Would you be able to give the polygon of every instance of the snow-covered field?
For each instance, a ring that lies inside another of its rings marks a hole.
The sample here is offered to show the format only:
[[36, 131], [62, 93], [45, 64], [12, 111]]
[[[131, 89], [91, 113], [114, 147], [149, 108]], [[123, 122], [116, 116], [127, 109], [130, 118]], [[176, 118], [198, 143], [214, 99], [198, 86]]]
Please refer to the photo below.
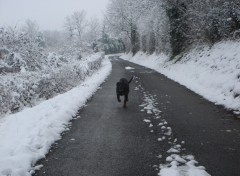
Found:
[[82, 84], [65, 93], [43, 102], [36, 106], [35, 107], [26, 109], [18, 113], [4, 117], [5, 118], [0, 119], [0, 139], [1, 143], [0, 148], [0, 176], [5, 176], [9, 175], [14, 176], [23, 176], [30, 175], [37, 169], [41, 168], [41, 166], [37, 166], [33, 167], [37, 160], [41, 159], [47, 154], [50, 147], [55, 141], [61, 139], [61, 133], [67, 129], [68, 122], [75, 116], [79, 108], [83, 107], [86, 102], [97, 90], [100, 85], [106, 78], [110, 74], [112, 66], [108, 59], [104, 59], [99, 70], [95, 72], [92, 76], [87, 77]]
[[227, 41], [225, 42], [218, 43], [211, 47], [207, 46], [200, 46], [184, 54], [181, 58], [177, 58], [173, 60], [169, 61], [169, 57], [163, 54], [159, 55], [153, 54], [154, 55], [149, 55], [139, 52], [133, 58], [131, 54], [126, 55], [122, 55], [121, 58], [125, 59], [130, 61], [153, 69], [165, 75], [169, 78], [185, 86], [195, 92], [201, 95], [205, 98], [219, 105], [223, 105], [228, 109], [233, 109], [237, 115], [240, 111], [240, 42], [235, 42]]

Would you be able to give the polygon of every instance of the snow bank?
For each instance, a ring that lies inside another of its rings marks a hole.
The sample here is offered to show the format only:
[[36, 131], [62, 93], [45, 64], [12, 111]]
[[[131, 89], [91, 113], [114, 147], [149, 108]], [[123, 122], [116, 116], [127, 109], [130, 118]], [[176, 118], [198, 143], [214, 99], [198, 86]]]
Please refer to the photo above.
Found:
[[198, 47], [186, 53], [180, 58], [176, 58], [173, 60], [169, 61], [169, 57], [163, 54], [159, 55], [154, 54], [152, 55], [147, 55], [143, 53], [139, 52], [132, 58], [130, 54], [124, 55], [120, 58], [126, 59], [139, 64], [156, 70], [179, 83], [185, 86], [195, 92], [201, 95], [205, 98], [219, 105], [223, 105], [229, 109], [235, 110], [235, 114], [240, 112], [240, 43], [238, 42], [227, 41], [216, 44], [212, 47], [206, 46]]
[[8, 175], [15, 176], [22, 176], [31, 175], [34, 171], [34, 169], [39, 169], [40, 166], [33, 167], [36, 161], [44, 157], [53, 143], [61, 138], [61, 132], [65, 131], [69, 121], [76, 115], [76, 114], [80, 107], [82, 107], [86, 102], [97, 90], [99, 86], [106, 78], [110, 74], [111, 68], [111, 64], [108, 59], [104, 59], [102, 63], [102, 67], [90, 77], [89, 77], [80, 85], [65, 93], [43, 102], [35, 107], [23, 110], [23, 111], [4, 118], [0, 119], [0, 139], [1, 143], [0, 148], [0, 176], [4, 176]]

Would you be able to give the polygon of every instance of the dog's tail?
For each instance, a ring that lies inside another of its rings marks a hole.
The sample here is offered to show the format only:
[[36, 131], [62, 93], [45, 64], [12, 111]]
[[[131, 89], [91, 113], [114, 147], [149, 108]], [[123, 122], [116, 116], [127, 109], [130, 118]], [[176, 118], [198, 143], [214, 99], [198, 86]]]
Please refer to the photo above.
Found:
[[130, 80], [128, 81], [129, 85], [133, 79], [134, 76], [132, 76]]

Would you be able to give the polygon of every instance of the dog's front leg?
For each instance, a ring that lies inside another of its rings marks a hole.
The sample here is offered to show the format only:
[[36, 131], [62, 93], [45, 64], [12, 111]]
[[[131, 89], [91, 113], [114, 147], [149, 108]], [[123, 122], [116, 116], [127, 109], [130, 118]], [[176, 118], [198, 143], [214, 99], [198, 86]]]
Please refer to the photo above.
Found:
[[128, 102], [128, 93], [126, 93], [125, 96], [125, 101]]
[[126, 107], [126, 104], [128, 100], [128, 94], [125, 94], [124, 97], [124, 102], [123, 107]]

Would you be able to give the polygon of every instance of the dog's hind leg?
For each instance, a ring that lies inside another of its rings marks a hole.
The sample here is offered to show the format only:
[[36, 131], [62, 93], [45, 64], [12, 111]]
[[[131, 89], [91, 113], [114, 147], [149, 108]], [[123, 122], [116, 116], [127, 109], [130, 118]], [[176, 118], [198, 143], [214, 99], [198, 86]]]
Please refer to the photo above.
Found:
[[125, 109], [126, 105], [126, 104], [128, 100], [128, 94], [125, 94], [124, 97], [124, 102], [123, 106]]

